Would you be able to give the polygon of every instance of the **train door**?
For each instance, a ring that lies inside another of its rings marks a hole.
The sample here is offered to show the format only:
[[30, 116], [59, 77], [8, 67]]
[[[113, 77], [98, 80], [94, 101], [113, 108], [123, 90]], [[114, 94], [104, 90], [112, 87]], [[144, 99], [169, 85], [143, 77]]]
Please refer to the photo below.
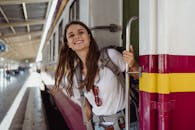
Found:
[[[122, 32], [123, 46], [125, 47], [128, 40], [133, 47], [135, 54], [135, 58], [138, 63], [139, 61], [139, 0], [124, 0], [123, 3], [123, 28]], [[139, 99], [138, 84], [131, 84], [131, 88], [130, 90], [131, 96], [130, 107], [127, 107], [126, 105], [126, 110], [130, 108], [131, 109], [127, 112], [126, 113], [126, 122], [127, 120], [130, 124], [131, 129], [138, 129], [138, 117]], [[129, 83], [129, 80], [126, 79], [126, 84], [130, 84]], [[127, 85], [126, 87], [126, 91], [128, 91], [129, 86]], [[129, 29], [129, 33], [126, 34], [126, 30]], [[126, 124], [126, 127], [129, 127], [128, 124]], [[128, 73], [126, 76], [129, 77]], [[130, 122], [128, 119], [130, 118]], [[129, 92], [125, 93], [128, 94], [128, 93]], [[128, 98], [128, 97], [129, 96], [125, 97]], [[131, 36], [128, 36], [129, 35]], [[129, 115], [130, 113], [130, 116]]]
[[[126, 26], [130, 19], [131, 18], [134, 16], [139, 17], [139, 0], [123, 0], [123, 32], [122, 36], [123, 42], [123, 46], [125, 46], [126, 42]], [[139, 21], [137, 20], [133, 22], [132, 21], [131, 30], [131, 41], [130, 41], [133, 46], [135, 53], [135, 57], [138, 62], [139, 58]]]

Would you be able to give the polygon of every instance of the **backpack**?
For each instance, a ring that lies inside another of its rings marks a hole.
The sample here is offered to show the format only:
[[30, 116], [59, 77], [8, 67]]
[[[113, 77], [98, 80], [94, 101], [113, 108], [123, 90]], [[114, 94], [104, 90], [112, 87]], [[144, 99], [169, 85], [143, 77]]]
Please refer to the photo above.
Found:
[[[109, 57], [108, 53], [108, 49], [114, 49], [121, 53], [125, 50], [125, 48], [117, 46], [107, 46], [109, 47], [105, 47], [101, 49], [100, 58], [100, 60], [102, 63], [103, 68], [104, 66], [110, 69], [117, 77], [117, 78], [123, 87], [125, 87], [125, 72], [120, 72], [120, 71], [117, 65], [116, 66], [110, 57]], [[134, 79], [130, 75], [130, 81], [131, 85], [130, 90], [130, 95], [131, 99], [130, 106], [130, 116], [131, 120], [129, 121], [134, 122], [138, 120], [138, 113], [139, 97], [139, 91], [137, 86], [138, 86], [139, 81]]]

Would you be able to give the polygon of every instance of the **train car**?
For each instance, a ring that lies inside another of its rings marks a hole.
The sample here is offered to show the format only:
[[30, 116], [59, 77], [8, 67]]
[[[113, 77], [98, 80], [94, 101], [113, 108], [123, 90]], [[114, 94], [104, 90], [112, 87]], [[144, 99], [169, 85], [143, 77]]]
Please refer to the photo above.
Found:
[[[64, 27], [69, 21], [76, 20], [84, 21], [91, 29], [99, 46], [102, 47], [112, 45], [125, 46], [126, 42], [126, 25], [133, 16], [136, 16], [140, 19], [134, 21], [131, 26], [131, 39], [130, 41], [134, 48], [136, 59], [142, 69], [141, 76], [139, 82], [139, 130], [194, 130], [195, 126], [193, 122], [195, 118], [195, 102], [192, 101], [195, 96], [195, 73], [195, 53], [194, 49], [195, 47], [193, 34], [194, 34], [195, 27], [193, 24], [195, 21], [195, 17], [193, 13], [195, 2], [192, 0], [185, 1], [181, 0], [174, 0], [170, 1], [166, 0], [122, 0], [72, 0], [66, 1], [62, 1], [57, 14], [49, 31], [43, 50], [43, 59], [41, 63], [50, 75], [54, 77], [55, 69], [57, 62], [59, 49], [62, 43]], [[84, 130], [86, 129], [83, 123], [80, 107], [76, 101], [67, 97], [63, 91], [58, 93], [54, 99], [58, 108], [64, 117], [65, 120], [71, 130]]]

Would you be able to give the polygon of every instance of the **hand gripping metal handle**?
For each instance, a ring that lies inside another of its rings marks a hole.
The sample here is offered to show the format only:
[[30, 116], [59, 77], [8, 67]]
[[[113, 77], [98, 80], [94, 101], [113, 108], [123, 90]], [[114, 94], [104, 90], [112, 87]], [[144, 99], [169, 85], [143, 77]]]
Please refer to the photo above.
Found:
[[[125, 123], [126, 121], [125, 126], [126, 130], [129, 130], [130, 128], [130, 100], [129, 95], [130, 91], [129, 86], [130, 88], [130, 84], [129, 73], [131, 72], [128, 72], [129, 70], [128, 64], [126, 64], [126, 70], [125, 77], [126, 81], [125, 79], [126, 83], [125, 81], [126, 87], [125, 87], [126, 89], [125, 97], [126, 101], [125, 114]], [[131, 28], [132, 22], [138, 19], [138, 17], [134, 16], [129, 20], [129, 21], [126, 28], [126, 50], [129, 51], [130, 49], [130, 44], [131, 38], [130, 40], [131, 32]]]

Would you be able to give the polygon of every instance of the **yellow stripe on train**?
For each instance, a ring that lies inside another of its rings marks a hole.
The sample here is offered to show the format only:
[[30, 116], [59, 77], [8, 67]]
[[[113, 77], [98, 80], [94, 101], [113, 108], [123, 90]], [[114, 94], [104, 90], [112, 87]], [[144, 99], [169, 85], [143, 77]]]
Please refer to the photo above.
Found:
[[195, 92], [195, 73], [171, 73], [167, 74], [159, 73], [142, 73], [142, 77], [140, 78], [140, 82], [139, 89], [142, 91], [153, 93], [166, 94], [170, 93], [171, 92]]

